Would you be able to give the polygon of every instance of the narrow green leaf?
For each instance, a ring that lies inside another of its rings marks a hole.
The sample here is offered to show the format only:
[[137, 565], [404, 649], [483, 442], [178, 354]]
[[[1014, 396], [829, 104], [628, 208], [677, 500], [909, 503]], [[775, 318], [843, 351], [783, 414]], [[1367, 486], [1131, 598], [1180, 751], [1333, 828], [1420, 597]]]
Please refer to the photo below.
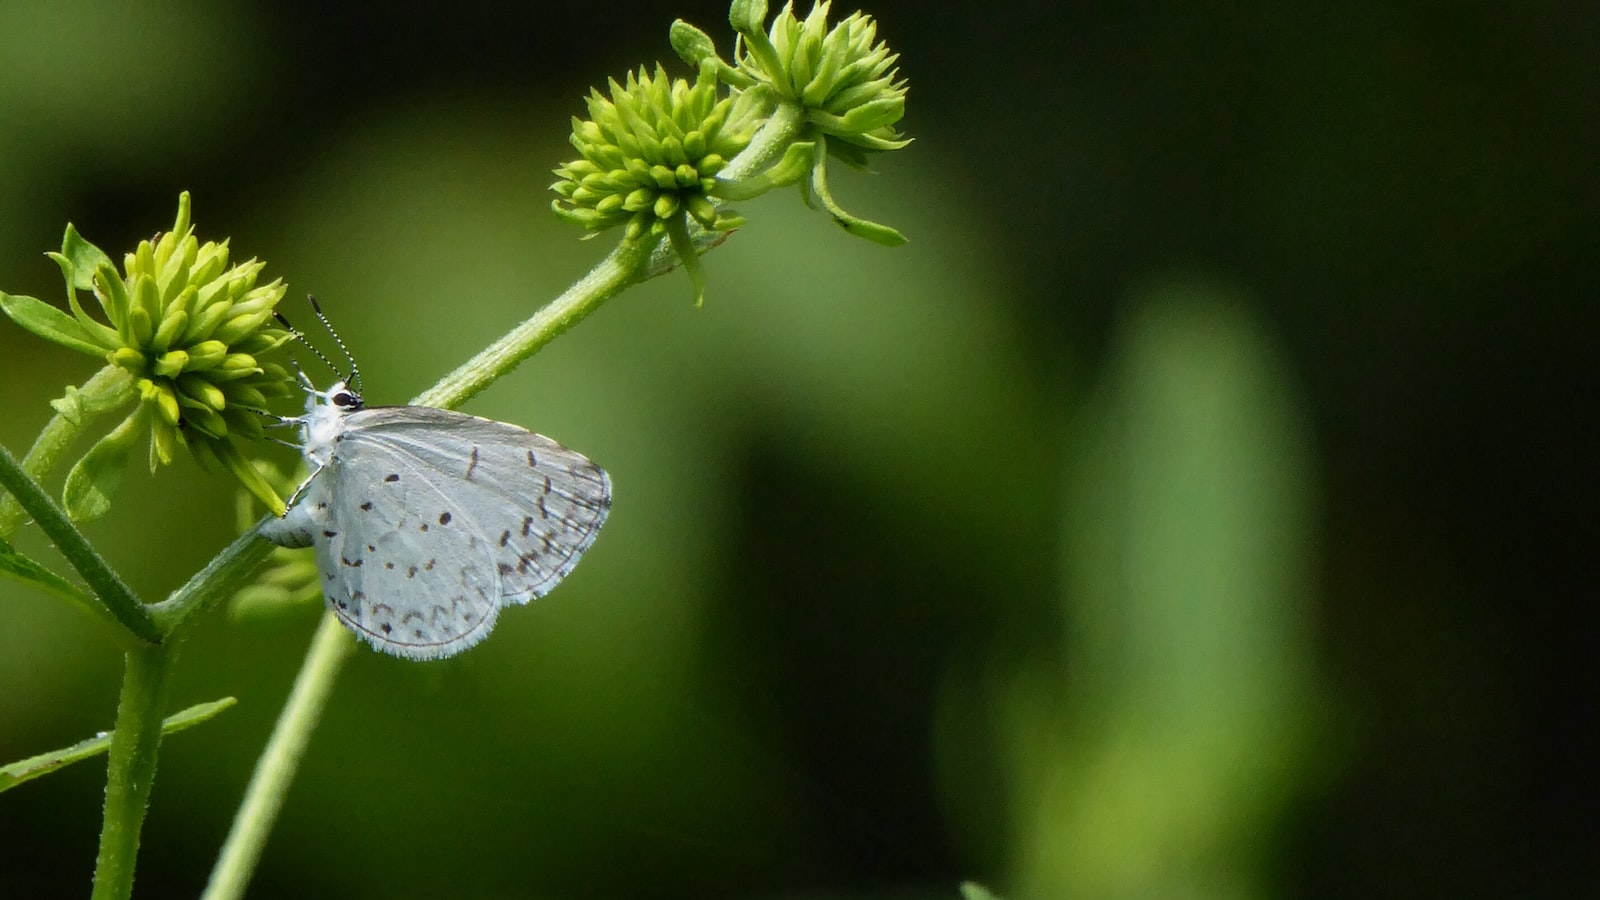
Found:
[[31, 584], [57, 597], [71, 602], [90, 614], [113, 626], [121, 627], [119, 622], [106, 606], [97, 601], [88, 591], [18, 552], [5, 541], [0, 538], [0, 575], [8, 576], [18, 581]]
[[147, 407], [142, 404], [115, 429], [100, 440], [69, 472], [63, 489], [63, 504], [73, 522], [86, 522], [102, 517], [109, 510], [126, 468], [131, 447], [142, 432], [146, 423]]
[[688, 232], [684, 216], [680, 215], [664, 221], [671, 246], [677, 254], [692, 282], [695, 293], [695, 305], [698, 309], [703, 305], [705, 285], [703, 273], [695, 246]]
[[78, 290], [93, 290], [93, 275], [101, 265], [113, 265], [111, 259], [97, 247], [80, 236], [70, 222], [66, 227], [60, 255], [72, 263], [72, 287]]
[[7, 294], [0, 291], [0, 309], [19, 326], [42, 338], [78, 351], [103, 358], [108, 348], [95, 343], [87, 329], [78, 321], [70, 315], [33, 297]]
[[59, 597], [72, 601], [103, 614], [104, 610], [84, 589], [51, 571], [35, 561], [17, 551], [4, 539], [0, 539], [0, 574], [6, 575], [23, 582], [32, 584]]
[[[846, 212], [834, 201], [826, 185], [825, 164], [826, 152], [818, 152], [812, 173], [811, 187], [826, 210], [842, 228], [853, 235], [867, 239], [879, 244], [892, 247], [907, 244], [907, 239], [894, 228], [869, 221]], [[819, 144], [823, 143], [819, 137]]]
[[[46, 256], [57, 262], [67, 283], [66, 297], [74, 318], [97, 343], [107, 348], [117, 347], [123, 343], [116, 331], [91, 317], [86, 313], [78, 299], [78, 282], [84, 279], [83, 272], [77, 268], [78, 262], [60, 253], [48, 252]], [[91, 272], [88, 276], [92, 286], [95, 275]], [[100, 296], [96, 289], [96, 298]]]
[[[283, 500], [250, 461], [245, 459], [233, 441], [216, 441], [213, 448], [222, 462], [251, 494], [261, 501], [274, 516], [282, 517], [285, 513], [286, 507]], [[204, 442], [191, 442], [197, 444]]]
[[[53, 751], [0, 767], [0, 792], [60, 769], [65, 766], [107, 751], [111, 742], [111, 734], [104, 733], [69, 747]], [[214, 717], [237, 702], [235, 697], [226, 697], [213, 702], [198, 704], [166, 718], [162, 725], [162, 734], [170, 734], [194, 726]]]

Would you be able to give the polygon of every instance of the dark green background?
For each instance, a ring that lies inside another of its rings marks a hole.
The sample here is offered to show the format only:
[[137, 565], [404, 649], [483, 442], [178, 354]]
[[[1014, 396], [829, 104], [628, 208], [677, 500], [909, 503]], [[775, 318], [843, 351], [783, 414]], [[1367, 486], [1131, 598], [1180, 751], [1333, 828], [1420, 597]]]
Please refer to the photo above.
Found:
[[[708, 301], [696, 312], [682, 273], [625, 294], [467, 407], [550, 434], [605, 464], [617, 484], [614, 515], [588, 559], [554, 596], [504, 616], [492, 641], [455, 661], [417, 666], [363, 652], [347, 668], [257, 875], [252, 896], [949, 898], [966, 877], [1027, 897], [1581, 897], [1600, 883], [1593, 783], [1595, 285], [1600, 281], [1599, 14], [1586, 4], [1177, 3], [937, 5], [887, 0], [872, 11], [910, 78], [909, 149], [832, 185], [846, 209], [899, 226], [913, 242], [894, 251], [850, 239], [786, 192], [743, 205], [751, 225], [707, 257]], [[182, 3], [137, 10], [110, 3], [12, 0], [0, 8], [0, 288], [61, 302], [52, 250], [68, 220], [115, 257], [170, 222], [179, 190], [192, 190], [198, 234], [268, 262], [267, 272], [323, 299], [363, 366], [371, 402], [403, 402], [533, 311], [605, 252], [550, 216], [546, 188], [587, 86], [656, 58], [672, 65], [666, 26], [683, 16], [730, 44], [722, 4], [574, 4], [538, 11], [471, 0], [421, 7]], [[239, 707], [166, 743], [145, 834], [138, 897], [197, 894], [317, 618], [309, 607], [270, 623], [211, 616], [183, 650], [175, 704], [238, 695]], [[24, 757], [110, 727], [121, 660], [94, 622], [9, 581], [0, 585], [0, 760]], [[144, 596], [160, 598], [223, 546], [232, 528], [232, 484], [184, 463], [153, 478], [134, 470], [112, 515], [89, 531]], [[84, 896], [92, 867], [105, 769], [93, 761], [0, 795], [0, 897]], [[19, 454], [49, 415], [48, 401], [96, 365], [0, 322], [0, 440]]]

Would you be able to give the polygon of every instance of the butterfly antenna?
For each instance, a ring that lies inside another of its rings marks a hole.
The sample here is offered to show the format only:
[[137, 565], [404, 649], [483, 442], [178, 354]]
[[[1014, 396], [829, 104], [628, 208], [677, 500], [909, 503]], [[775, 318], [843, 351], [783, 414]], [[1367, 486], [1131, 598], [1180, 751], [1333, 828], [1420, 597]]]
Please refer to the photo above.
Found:
[[[305, 335], [293, 326], [287, 318], [280, 312], [274, 312], [276, 319], [300, 344], [308, 349], [331, 371], [336, 373], [340, 370], [317, 348], [309, 342]], [[312, 391], [316, 390], [314, 383], [304, 372], [297, 359], [291, 357], [291, 362], [302, 385]]]
[[315, 314], [346, 357], [350, 367], [350, 375], [347, 382], [353, 385], [358, 395], [364, 393], [358, 366], [348, 348], [322, 311], [318, 302], [315, 297], [308, 294], [308, 300]]

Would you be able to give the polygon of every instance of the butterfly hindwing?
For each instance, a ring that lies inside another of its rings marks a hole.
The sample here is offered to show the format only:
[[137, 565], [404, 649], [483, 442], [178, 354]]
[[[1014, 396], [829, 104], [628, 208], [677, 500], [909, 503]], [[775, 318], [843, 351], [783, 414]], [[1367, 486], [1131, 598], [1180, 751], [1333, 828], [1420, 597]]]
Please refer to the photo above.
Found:
[[[359, 535], [389, 536], [405, 554], [450, 567], [444, 577], [474, 602], [486, 583], [497, 604], [525, 603], [552, 590], [571, 570], [596, 537], [610, 507], [610, 478], [587, 458], [527, 429], [465, 414], [423, 407], [378, 407], [351, 414], [333, 452], [334, 491], [345, 500], [337, 506], [346, 520], [361, 512], [373, 527], [355, 526], [354, 550], [384, 549], [386, 543]], [[385, 558], [372, 574], [387, 581], [391, 561]], [[398, 585], [407, 597], [418, 585]], [[355, 504], [348, 501], [369, 492], [374, 495]], [[459, 601], [459, 590], [445, 598]]]
[[452, 503], [436, 475], [411, 458], [380, 443], [341, 441], [329, 466], [316, 477], [305, 501], [315, 503], [317, 482], [325, 482], [327, 494], [340, 500], [328, 506], [326, 526], [313, 534], [324, 593], [331, 611], [375, 647], [398, 656], [424, 660], [453, 654], [487, 637], [499, 610], [498, 587], [491, 550], [466, 515], [448, 516], [441, 526], [437, 510]]

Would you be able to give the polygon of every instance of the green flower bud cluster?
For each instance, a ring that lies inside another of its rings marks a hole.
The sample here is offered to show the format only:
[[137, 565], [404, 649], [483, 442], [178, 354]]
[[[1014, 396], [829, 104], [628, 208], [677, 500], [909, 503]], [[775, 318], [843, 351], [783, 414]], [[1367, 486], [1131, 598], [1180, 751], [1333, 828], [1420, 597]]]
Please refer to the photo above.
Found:
[[803, 21], [797, 18], [790, 3], [776, 16], [768, 32], [761, 29], [765, 3], [735, 3], [732, 23], [741, 35], [735, 51], [737, 67], [722, 70], [723, 79], [739, 89], [766, 88], [785, 101], [799, 103], [818, 132], [845, 144], [829, 144], [830, 153], [855, 165], [865, 164], [864, 151], [898, 150], [910, 144], [893, 126], [904, 116], [907, 82], [898, 78], [897, 57], [884, 42], [876, 41], [877, 25], [872, 17], [856, 11], [831, 28], [827, 25], [830, 3], [816, 3]]
[[183, 195], [174, 229], [144, 242], [125, 257], [124, 277], [109, 266], [100, 266], [93, 275], [94, 291], [116, 332], [98, 332], [110, 362], [132, 374], [142, 403], [150, 409], [152, 430], [151, 465], [171, 463], [177, 446], [184, 444], [211, 457], [232, 434], [255, 440], [263, 435], [257, 410], [264, 408], [269, 397], [293, 395], [293, 379], [283, 367], [257, 358], [291, 340], [288, 332], [276, 325], [273, 312], [287, 290], [280, 279], [260, 286], [256, 283], [264, 264], [254, 260], [228, 267], [228, 242], [199, 244], [189, 223], [188, 194]]
[[[132, 444], [148, 429], [150, 470], [171, 463], [182, 446], [203, 463], [221, 464], [277, 511], [283, 503], [242, 456], [235, 441], [263, 436], [258, 411], [272, 398], [295, 394], [294, 380], [282, 366], [262, 359], [292, 337], [274, 321], [275, 306], [286, 293], [282, 280], [257, 284], [264, 263], [252, 260], [230, 267], [228, 242], [198, 242], [190, 223], [190, 196], [183, 193], [172, 229], [140, 244], [125, 257], [122, 273], [106, 254], [68, 226], [61, 252], [48, 254], [62, 268], [71, 315], [33, 298], [4, 295], [4, 311], [18, 324], [49, 340], [102, 358], [127, 374], [111, 396], [92, 398], [98, 409], [111, 409], [137, 398], [134, 411], [89, 451], [68, 476], [65, 492], [68, 511], [81, 521], [105, 513]], [[55, 407], [70, 420], [91, 406], [71, 391]], [[82, 290], [91, 291], [105, 317], [105, 323], [87, 314], [78, 297]]]
[[719, 186], [717, 196], [731, 200], [746, 199], [781, 185], [798, 183], [808, 205], [817, 201], [850, 233], [893, 247], [906, 241], [896, 229], [849, 214], [835, 202], [827, 187], [825, 163], [830, 156], [857, 168], [865, 168], [869, 154], [901, 149], [911, 142], [893, 127], [904, 115], [908, 83], [898, 78], [898, 55], [877, 38], [877, 23], [859, 11], [828, 27], [829, 2], [816, 3], [804, 19], [797, 18], [790, 3], [779, 12], [769, 29], [762, 27], [767, 14], [766, 0], [734, 0], [728, 20], [738, 34], [731, 64], [720, 57], [710, 36], [681, 20], [674, 23], [670, 38], [675, 51], [690, 64], [714, 67], [718, 77], [742, 99], [752, 102], [769, 125], [793, 120], [799, 126], [782, 141], [767, 140], [767, 132], [759, 131], [752, 144], [762, 149], [761, 163], [777, 159], [769, 168]]
[[594, 232], [625, 225], [625, 240], [632, 241], [682, 228], [686, 215], [709, 230], [728, 231], [742, 223], [737, 217], [722, 213], [710, 198], [717, 184], [715, 177], [729, 159], [745, 147], [754, 131], [755, 121], [729, 98], [719, 98], [715, 73], [704, 68], [693, 85], [684, 79], [670, 79], [658, 63], [653, 75], [643, 68], [627, 76], [624, 84], [610, 79], [609, 99], [594, 90], [588, 99], [589, 119], [573, 118], [572, 144], [582, 157], [553, 170], [558, 179], [550, 188], [560, 196], [551, 203], [555, 213]]

